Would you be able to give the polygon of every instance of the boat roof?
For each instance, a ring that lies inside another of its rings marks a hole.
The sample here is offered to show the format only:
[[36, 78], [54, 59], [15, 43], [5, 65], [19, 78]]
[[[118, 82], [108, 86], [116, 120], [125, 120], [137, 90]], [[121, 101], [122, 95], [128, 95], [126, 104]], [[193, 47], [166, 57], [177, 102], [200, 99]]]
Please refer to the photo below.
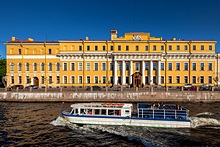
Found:
[[102, 108], [100, 107], [105, 108], [124, 108], [134, 106], [130, 103], [75, 103], [77, 104], [73, 104], [72, 103], [71, 108], [95, 108], [99, 107]]

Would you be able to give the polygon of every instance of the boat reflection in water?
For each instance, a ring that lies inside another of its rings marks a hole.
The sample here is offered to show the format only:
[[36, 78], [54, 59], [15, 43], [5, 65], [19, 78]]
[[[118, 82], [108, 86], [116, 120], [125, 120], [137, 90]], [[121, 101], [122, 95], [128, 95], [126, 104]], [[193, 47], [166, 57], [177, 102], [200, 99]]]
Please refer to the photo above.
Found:
[[120, 125], [129, 126], [138, 126], [151, 127], [174, 128], [191, 128], [191, 122], [188, 116], [189, 111], [185, 108], [175, 105], [171, 105], [157, 104], [159, 105], [144, 103], [137, 103], [137, 110], [133, 110], [133, 105], [130, 103], [78, 103], [71, 105], [71, 111], [62, 111], [62, 116], [70, 122], [75, 124], [84, 125], [88, 124], [95, 125], [111, 125], [122, 126]]

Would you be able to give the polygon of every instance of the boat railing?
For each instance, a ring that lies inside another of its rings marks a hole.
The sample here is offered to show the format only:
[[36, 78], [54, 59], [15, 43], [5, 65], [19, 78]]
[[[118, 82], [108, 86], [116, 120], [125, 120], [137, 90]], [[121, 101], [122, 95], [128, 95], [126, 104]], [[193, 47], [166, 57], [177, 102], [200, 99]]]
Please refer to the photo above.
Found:
[[187, 120], [188, 118], [188, 110], [177, 110], [161, 109], [153, 109], [139, 108], [138, 111], [138, 118], [144, 118], [161, 119], [168, 119], [183, 120]]

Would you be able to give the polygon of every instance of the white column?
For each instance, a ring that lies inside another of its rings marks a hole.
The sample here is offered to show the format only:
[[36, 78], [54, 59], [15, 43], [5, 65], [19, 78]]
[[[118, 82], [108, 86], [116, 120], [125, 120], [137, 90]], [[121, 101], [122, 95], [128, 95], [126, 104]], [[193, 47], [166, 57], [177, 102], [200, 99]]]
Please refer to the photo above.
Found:
[[161, 83], [161, 73], [160, 75], [161, 71], [161, 62], [159, 60], [158, 62], [157, 75], [158, 76], [157, 81], [158, 85], [162, 84]]
[[121, 70], [122, 74], [122, 85], [125, 85], [126, 83], [125, 69], [125, 61], [123, 59], [122, 64], [122, 72]]
[[129, 76], [130, 74], [129, 79], [129, 84], [132, 84], [132, 77], [133, 71], [132, 66], [133, 62], [131, 60], [130, 63], [129, 68], [130, 66], [129, 71]]
[[149, 82], [151, 86], [153, 83], [153, 77], [152, 73], [153, 69], [153, 63], [151, 59], [150, 64], [150, 77], [149, 78], [150, 82]]
[[117, 61], [114, 61], [114, 85], [117, 85], [118, 83], [117, 69]]
[[145, 61], [142, 61], [142, 84], [145, 85]]

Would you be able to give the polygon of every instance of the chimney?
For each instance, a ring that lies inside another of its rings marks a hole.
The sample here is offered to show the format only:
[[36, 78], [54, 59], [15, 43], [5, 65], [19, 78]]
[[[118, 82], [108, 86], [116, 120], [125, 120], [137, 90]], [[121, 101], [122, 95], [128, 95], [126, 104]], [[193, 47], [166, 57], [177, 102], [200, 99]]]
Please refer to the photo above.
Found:
[[11, 41], [15, 41], [15, 37], [13, 35]]
[[114, 38], [117, 38], [117, 34], [118, 34], [117, 30], [110, 30], [111, 38], [112, 41]]

